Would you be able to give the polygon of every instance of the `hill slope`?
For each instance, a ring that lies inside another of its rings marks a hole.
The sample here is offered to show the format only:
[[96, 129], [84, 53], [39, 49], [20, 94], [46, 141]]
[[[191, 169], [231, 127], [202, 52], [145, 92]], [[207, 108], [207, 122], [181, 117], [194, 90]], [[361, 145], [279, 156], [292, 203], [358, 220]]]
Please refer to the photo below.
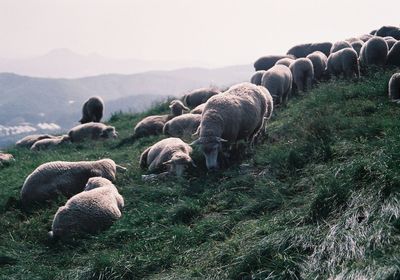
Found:
[[[151, 183], [141, 181], [138, 158], [142, 150], [162, 137], [142, 139], [129, 146], [115, 149], [116, 142], [90, 143], [68, 146], [52, 152], [34, 153], [18, 149], [10, 149], [16, 158], [16, 162], [0, 171], [0, 202], [1, 208], [0, 231], [0, 252], [8, 257], [1, 260], [13, 264], [0, 266], [0, 273], [4, 279], [251, 279], [309, 279], [335, 277], [343, 279], [398, 279], [400, 272], [400, 206], [399, 201], [400, 179], [398, 168], [400, 161], [400, 106], [387, 100], [386, 88], [392, 70], [364, 77], [358, 82], [334, 81], [321, 85], [305, 96], [292, 99], [286, 108], [277, 109], [268, 129], [268, 138], [241, 161], [222, 171], [208, 174], [205, 170], [202, 155], [196, 150], [193, 157], [200, 166], [179, 179], [174, 178]], [[109, 230], [98, 235], [64, 244], [47, 242], [45, 237], [56, 209], [62, 202], [29, 215], [24, 215], [10, 197], [17, 198], [25, 177], [40, 164], [52, 160], [94, 160], [108, 156], [129, 169], [126, 174], [118, 174], [117, 185], [126, 202], [122, 218]], [[124, 138], [130, 133], [130, 129], [143, 115], [118, 114], [110, 120]], [[165, 104], [146, 113], [151, 114], [168, 110]]]

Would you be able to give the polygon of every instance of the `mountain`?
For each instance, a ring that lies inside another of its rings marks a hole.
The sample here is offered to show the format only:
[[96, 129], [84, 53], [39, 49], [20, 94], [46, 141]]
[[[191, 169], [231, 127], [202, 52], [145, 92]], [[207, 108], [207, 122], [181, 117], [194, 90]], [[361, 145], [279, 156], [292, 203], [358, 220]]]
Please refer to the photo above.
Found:
[[171, 70], [185, 67], [189, 65], [208, 66], [202, 62], [190, 61], [161, 61], [151, 60], [129, 59], [114, 59], [95, 54], [84, 55], [78, 54], [68, 49], [55, 49], [44, 55], [21, 59], [8, 59], [0, 58], [0, 72], [10, 72], [22, 75], [50, 78], [76, 78], [111, 73], [130, 74], [155, 70]]

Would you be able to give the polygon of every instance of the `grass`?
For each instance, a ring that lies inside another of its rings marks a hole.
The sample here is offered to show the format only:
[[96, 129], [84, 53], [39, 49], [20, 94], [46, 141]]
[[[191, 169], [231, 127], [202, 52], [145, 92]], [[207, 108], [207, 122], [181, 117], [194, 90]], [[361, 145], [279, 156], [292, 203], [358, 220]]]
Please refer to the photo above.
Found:
[[[395, 70], [391, 69], [371, 73], [357, 82], [336, 80], [320, 85], [304, 96], [293, 98], [285, 108], [277, 109], [268, 126], [267, 138], [242, 160], [217, 173], [207, 173], [202, 155], [195, 149], [193, 156], [199, 167], [191, 169], [185, 177], [153, 182], [141, 182], [142, 171], [137, 164], [141, 151], [163, 137], [151, 137], [117, 148], [118, 141], [90, 143], [68, 145], [54, 151], [36, 153], [21, 149], [12, 148], [8, 151], [14, 155], [16, 162], [0, 170], [0, 279], [327, 279], [400, 279], [400, 206], [399, 202], [400, 180], [400, 106], [388, 101], [386, 88], [390, 76]], [[120, 164], [128, 167], [128, 173], [119, 174], [116, 183], [126, 203], [122, 218], [105, 232], [66, 243], [49, 243], [46, 236], [57, 208], [64, 203], [63, 199], [30, 215], [25, 214], [18, 209], [19, 192], [26, 176], [42, 163], [55, 160], [94, 160], [108, 156]], [[131, 135], [134, 126], [143, 116], [167, 111], [167, 105], [163, 104], [142, 115], [115, 114], [108, 122], [119, 130], [121, 139]]]

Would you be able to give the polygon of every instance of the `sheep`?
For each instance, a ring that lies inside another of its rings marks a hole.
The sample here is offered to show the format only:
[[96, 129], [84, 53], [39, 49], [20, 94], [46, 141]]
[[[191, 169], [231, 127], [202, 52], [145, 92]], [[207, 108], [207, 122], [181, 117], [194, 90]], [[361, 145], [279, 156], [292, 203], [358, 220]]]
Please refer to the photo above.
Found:
[[392, 65], [400, 67], [400, 41], [399, 41], [395, 43], [389, 52], [387, 58], [387, 63], [388, 65]]
[[206, 103], [202, 103], [204, 104], [201, 104], [196, 107], [192, 110], [189, 112], [192, 114], [202, 114], [203, 111]]
[[194, 108], [199, 105], [206, 102], [209, 98], [215, 95], [220, 93], [220, 90], [216, 88], [201, 88], [192, 91], [184, 96], [183, 98], [183, 102], [190, 108]]
[[30, 150], [35, 151], [48, 149], [53, 148], [59, 145], [70, 142], [71, 141], [69, 136], [67, 135], [63, 135], [56, 138], [47, 139], [43, 139], [35, 142], [31, 147]]
[[140, 166], [142, 169], [147, 168], [151, 172], [167, 169], [168, 174], [174, 174], [177, 176], [181, 176], [189, 164], [191, 164], [196, 167], [190, 155], [192, 148], [187, 144], [178, 138], [171, 137], [161, 140], [145, 150], [140, 157]]
[[379, 37], [374, 37], [369, 40], [365, 43], [361, 49], [360, 54], [360, 62], [362, 66], [373, 65], [379, 65], [381, 66], [386, 64], [387, 57], [388, 51], [388, 46], [386, 42], [383, 38]]
[[28, 208], [36, 204], [44, 203], [53, 200], [60, 194], [67, 197], [70, 197], [82, 191], [88, 179], [92, 177], [103, 177], [113, 181], [115, 180], [116, 170], [123, 171], [126, 169], [116, 164], [112, 159], [103, 159], [96, 161], [87, 161], [73, 162], [57, 161], [45, 163], [36, 168], [26, 179], [21, 190], [21, 197], [22, 203], [25, 208]]
[[358, 38], [364, 42], [364, 43], [371, 39], [372, 38], [376, 37], [375, 36], [370, 34], [365, 34], [358, 37]]
[[316, 51], [320, 51], [326, 55], [327, 56], [329, 56], [332, 45], [332, 43], [328, 42], [324, 42], [320, 43], [310, 43], [297, 45], [288, 50], [287, 54], [293, 55], [296, 58], [300, 58], [305, 57], [310, 54]]
[[389, 82], [388, 86], [389, 90], [388, 94], [390, 99], [395, 100], [396, 100], [400, 99], [400, 73], [396, 73], [392, 75], [389, 81]]
[[170, 120], [177, 116], [182, 115], [183, 110], [189, 111], [190, 109], [185, 106], [180, 100], [175, 100], [170, 103], [169, 109], [170, 108], [172, 112], [168, 115], [159, 115], [149, 116], [145, 118], [138, 122], [134, 129], [134, 133], [131, 139], [135, 139], [145, 137], [152, 135], [158, 135], [162, 134], [165, 123]]
[[54, 139], [58, 137], [47, 134], [36, 134], [34, 135], [29, 135], [23, 138], [16, 142], [16, 146], [19, 147], [31, 148], [32, 145], [36, 142], [43, 139]]
[[258, 70], [260, 71], [256, 71], [252, 76], [250, 80], [251, 83], [257, 85], [261, 85], [261, 81], [263, 74], [267, 71], [263, 70]]
[[226, 91], [213, 97], [207, 102], [203, 112], [201, 121], [198, 132], [199, 136], [191, 145], [199, 145], [206, 159], [207, 169], [212, 170], [218, 168], [217, 156], [222, 149], [222, 143], [227, 142], [231, 144], [235, 144], [240, 140], [250, 141], [251, 146], [263, 126], [264, 122], [264, 118], [271, 115], [273, 108], [267, 108], [267, 104], [272, 104], [272, 98], [266, 88], [245, 82], [233, 86]]
[[82, 233], [94, 234], [107, 229], [122, 216], [121, 212], [124, 206], [124, 199], [119, 193], [116, 187], [107, 179], [100, 177], [93, 177], [88, 180], [83, 192], [77, 194], [69, 199], [66, 204], [58, 209], [54, 217], [52, 224], [52, 229], [47, 235], [52, 239], [66, 239], [72, 236]]
[[345, 41], [340, 41], [336, 42], [332, 45], [330, 53], [333, 53], [345, 48], [352, 48], [351, 44], [349, 42]]
[[294, 83], [298, 90], [304, 92], [310, 89], [311, 89], [312, 82], [314, 78], [314, 72], [313, 65], [310, 59], [306, 58], [299, 58], [294, 61], [289, 67], [292, 73]]
[[3, 154], [0, 150], [0, 167], [5, 166], [3, 165], [7, 165], [11, 162], [15, 160], [14, 159], [13, 155], [4, 153]]
[[264, 73], [261, 85], [265, 87], [270, 93], [273, 98], [273, 104], [286, 104], [291, 93], [292, 87], [293, 79], [291, 71], [287, 66], [281, 65], [276, 65]]
[[283, 58], [279, 60], [274, 64], [277, 65], [284, 65], [288, 67], [290, 66], [290, 64], [296, 59], [288, 58]]
[[190, 114], [184, 114], [180, 116], [174, 118], [166, 123], [163, 128], [163, 134], [166, 135], [174, 137], [185, 137], [190, 136], [194, 133], [195, 133], [200, 123], [201, 119], [201, 115], [197, 114], [193, 114], [189, 113]]
[[363, 41], [358, 39], [359, 40], [354, 41], [350, 43], [352, 48], [357, 52], [357, 55], [359, 55], [362, 47], [364, 44], [364, 42]]
[[87, 139], [96, 140], [112, 138], [117, 138], [118, 134], [113, 126], [108, 126], [102, 123], [98, 123], [90, 122], [73, 127], [68, 133], [68, 135], [70, 138], [71, 142], [81, 142]]
[[88, 99], [84, 104], [82, 110], [82, 118], [78, 121], [82, 124], [92, 122], [100, 122], [101, 119], [103, 115], [104, 105], [104, 103], [101, 97], [96, 96]]
[[264, 70], [266, 71], [267, 70], [274, 66], [277, 61], [283, 58], [290, 58], [294, 59], [295, 58], [291, 55], [267, 55], [269, 56], [264, 56], [257, 59], [254, 63], [254, 65], [255, 71]]
[[397, 40], [390, 36], [386, 36], [388, 37], [384, 37], [385, 40], [388, 46], [388, 50], [390, 51], [393, 46], [397, 41]]
[[327, 71], [328, 75], [333, 75], [338, 76], [341, 74], [343, 74], [345, 78], [351, 78], [355, 75], [358, 79], [360, 76], [360, 71], [358, 57], [357, 53], [354, 49], [350, 48], [346, 48], [331, 54], [328, 58], [327, 63]]
[[400, 28], [395, 26], [383, 26], [377, 30], [375, 35], [377, 36], [384, 37], [390, 36], [397, 40], [400, 40]]
[[310, 59], [313, 65], [314, 73], [314, 79], [317, 81], [321, 80], [323, 78], [325, 71], [327, 63], [327, 58], [325, 54], [319, 51], [317, 51], [308, 55], [306, 58]]

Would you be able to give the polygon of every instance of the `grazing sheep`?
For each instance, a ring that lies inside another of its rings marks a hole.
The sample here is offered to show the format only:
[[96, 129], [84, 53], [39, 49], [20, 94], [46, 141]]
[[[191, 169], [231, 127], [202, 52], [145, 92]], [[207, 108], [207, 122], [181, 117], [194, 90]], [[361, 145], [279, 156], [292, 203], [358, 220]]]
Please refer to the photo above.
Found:
[[272, 98], [267, 89], [261, 86], [256, 86], [250, 83], [242, 83], [233, 86], [224, 92], [211, 98], [207, 103], [204, 109], [199, 130], [199, 139], [195, 140], [192, 145], [199, 144], [206, 159], [206, 164], [208, 169], [214, 169], [218, 168], [217, 156], [222, 149], [222, 143], [227, 142], [234, 144], [241, 140], [250, 141], [251, 145], [263, 126], [264, 122], [264, 118], [272, 113], [272, 108], [267, 110], [268, 98], [272, 104]]
[[297, 45], [288, 50], [287, 54], [293, 55], [294, 57], [299, 58], [305, 57], [310, 54], [316, 51], [320, 51], [326, 55], [327, 56], [329, 56], [332, 45], [332, 43], [328, 42], [324, 42], [320, 43], [310, 43]]
[[43, 139], [35, 142], [31, 147], [30, 150], [35, 151], [50, 149], [55, 147], [64, 143], [67, 143], [71, 141], [69, 136], [67, 135], [63, 135], [56, 138], [47, 139]]
[[159, 115], [149, 116], [138, 122], [134, 129], [133, 139], [150, 136], [151, 135], [157, 135], [162, 134], [165, 123], [170, 120], [177, 116], [182, 115], [184, 109], [185, 110], [190, 111], [180, 100], [175, 100], [170, 103], [169, 109], [170, 107], [171, 111], [170, 115]]
[[290, 66], [290, 64], [296, 59], [288, 58], [283, 58], [279, 60], [274, 64], [277, 65], [284, 65], [288, 67]]
[[317, 81], [321, 80], [323, 78], [325, 71], [327, 63], [327, 58], [325, 54], [319, 51], [317, 51], [308, 55], [307, 58], [310, 59], [313, 65], [314, 73], [314, 79]]
[[101, 98], [96, 96], [97, 97], [92, 97], [87, 100], [84, 104], [82, 110], [82, 117], [79, 122], [82, 124], [92, 122], [100, 122], [101, 119], [103, 115], [104, 106], [104, 102]]
[[193, 108], [203, 103], [204, 103], [210, 98], [215, 95], [220, 93], [220, 90], [215, 88], [202, 88], [192, 91], [184, 96], [183, 100], [186, 105], [191, 108]]
[[265, 87], [270, 93], [273, 98], [273, 104], [286, 104], [291, 93], [292, 87], [293, 79], [291, 71], [287, 66], [281, 65], [276, 65], [263, 74], [261, 85]]
[[258, 70], [260, 71], [256, 71], [252, 76], [250, 80], [251, 83], [257, 85], [261, 85], [261, 81], [263, 74], [267, 71], [263, 70]]
[[140, 161], [140, 167], [144, 169], [147, 167], [150, 172], [162, 170], [166, 168], [169, 174], [174, 174], [177, 176], [181, 176], [189, 164], [195, 165], [193, 161], [190, 156], [192, 149], [191, 147], [180, 139], [171, 137], [162, 140], [156, 143], [152, 146], [148, 148], [141, 154]]
[[360, 54], [360, 62], [362, 66], [373, 65], [379, 65], [381, 66], [386, 64], [387, 57], [388, 51], [388, 46], [386, 42], [383, 38], [379, 37], [374, 37], [369, 40], [365, 43], [361, 49]]
[[352, 48], [351, 44], [349, 42], [345, 41], [340, 41], [336, 42], [332, 45], [330, 53], [333, 53], [345, 48]]
[[393, 100], [397, 100], [400, 99], [400, 73], [397, 73], [393, 74], [389, 81], [388, 87], [389, 89], [389, 98]]
[[358, 57], [357, 53], [354, 49], [350, 48], [346, 48], [331, 54], [328, 58], [327, 63], [327, 71], [328, 75], [333, 75], [338, 76], [343, 74], [345, 78], [351, 78], [355, 75], [358, 79], [360, 76], [360, 71]]
[[203, 111], [206, 103], [202, 103], [204, 104], [201, 104], [196, 107], [192, 110], [189, 112], [192, 114], [202, 114]]
[[166, 135], [174, 137], [189, 137], [194, 133], [195, 133], [200, 123], [201, 119], [201, 115], [197, 114], [193, 114], [189, 113], [190, 114], [184, 114], [180, 116], [178, 116], [169, 121], [164, 125], [163, 132]]
[[364, 43], [371, 39], [372, 38], [376, 37], [375, 36], [370, 34], [363, 34], [365, 35], [361, 35], [360, 37], [357, 37], [364, 42]]
[[351, 42], [351, 46], [357, 53], [357, 55], [359, 55], [362, 47], [364, 44], [364, 42], [363, 41], [358, 39], [358, 40]]
[[387, 58], [387, 63], [388, 65], [392, 65], [400, 67], [400, 41], [399, 41], [395, 43], [389, 52]]
[[16, 142], [16, 146], [18, 147], [22, 147], [29, 148], [37, 141], [44, 139], [54, 139], [58, 137], [46, 134], [42, 134], [40, 135], [29, 135], [23, 138]]
[[390, 51], [393, 46], [397, 41], [397, 40], [390, 36], [386, 37], [384, 37], [385, 40], [388, 46], [388, 50]]
[[0, 152], [0, 167], [4, 166], [2, 165], [6, 165], [8, 164], [12, 161], [14, 161], [14, 157], [10, 154], [8, 154]]
[[108, 126], [102, 123], [97, 123], [91, 122], [76, 126], [69, 131], [68, 135], [70, 138], [71, 142], [81, 142], [88, 139], [95, 140], [113, 138], [117, 138], [118, 134], [113, 126]]
[[376, 35], [377, 30], [375, 29], [369, 32], [371, 33], [368, 34], [372, 35]]
[[26, 179], [21, 190], [21, 194], [22, 204], [26, 207], [50, 201], [55, 198], [60, 194], [67, 197], [70, 197], [82, 191], [88, 179], [92, 177], [103, 177], [113, 181], [115, 180], [115, 175], [117, 170], [123, 170], [125, 169], [115, 164], [114, 160], [108, 159], [101, 159], [103, 160], [93, 161], [67, 162], [61, 161], [49, 162], [41, 165], [34, 170]]
[[385, 37], [390, 36], [397, 40], [400, 40], [400, 28], [395, 26], [383, 26], [376, 31], [376, 36]]
[[274, 66], [277, 61], [283, 58], [295, 58], [291, 55], [267, 55], [269, 56], [265, 56], [261, 57], [255, 61], [254, 65], [255, 71], [264, 70], [266, 71], [267, 70]]
[[121, 217], [121, 212], [124, 205], [124, 199], [119, 193], [116, 187], [107, 179], [99, 177], [93, 177], [88, 180], [83, 192], [80, 193], [70, 198], [65, 205], [59, 208], [54, 217], [52, 225], [52, 229], [49, 233], [50, 238], [60, 239], [67, 238], [80, 233], [85, 233], [94, 234], [107, 229], [116, 221]]
[[310, 59], [306, 58], [300, 58], [296, 60], [290, 65], [290, 69], [292, 73], [294, 83], [298, 90], [304, 92], [310, 89], [311, 89], [312, 82], [314, 78], [314, 72], [313, 65]]

